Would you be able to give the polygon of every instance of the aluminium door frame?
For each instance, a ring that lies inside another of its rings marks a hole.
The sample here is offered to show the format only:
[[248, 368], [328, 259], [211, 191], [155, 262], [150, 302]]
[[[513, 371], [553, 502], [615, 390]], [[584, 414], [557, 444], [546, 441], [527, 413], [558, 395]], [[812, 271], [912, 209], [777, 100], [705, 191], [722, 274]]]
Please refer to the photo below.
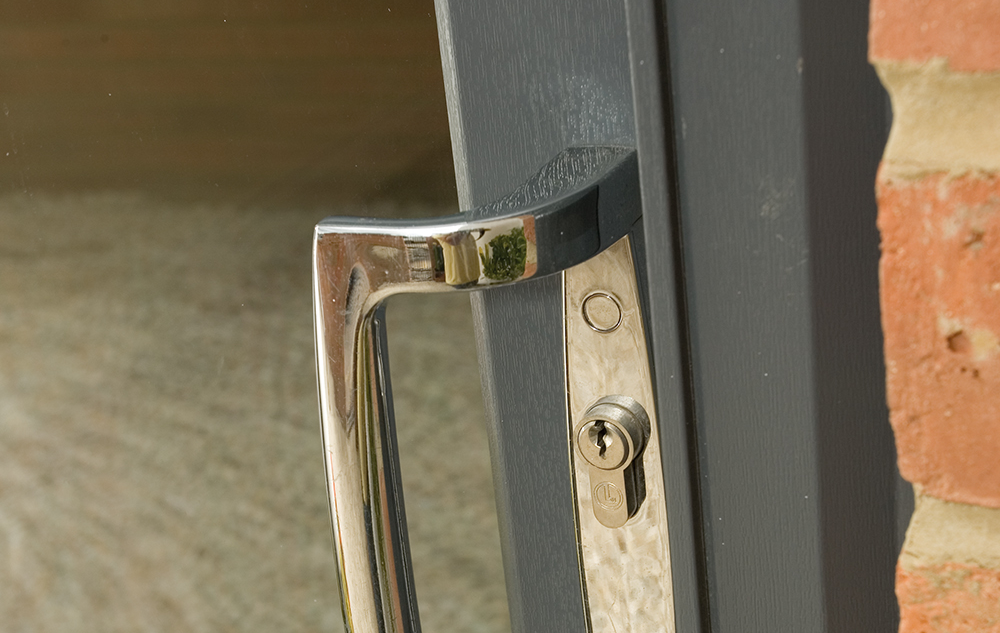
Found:
[[[576, 144], [632, 145], [638, 148], [644, 219], [648, 314], [667, 495], [677, 631], [694, 632], [889, 630], [897, 623], [892, 582], [898, 548], [895, 457], [885, 409], [881, 337], [878, 318], [874, 175], [887, 127], [883, 93], [866, 60], [867, 2], [808, 3], [803, 0], [545, 0], [435, 0], [461, 207], [470, 209], [509, 192], [561, 149]], [[566, 467], [566, 414], [560, 280], [549, 278], [473, 296], [512, 624], [514, 631], [585, 631], [573, 520], [572, 487]]]

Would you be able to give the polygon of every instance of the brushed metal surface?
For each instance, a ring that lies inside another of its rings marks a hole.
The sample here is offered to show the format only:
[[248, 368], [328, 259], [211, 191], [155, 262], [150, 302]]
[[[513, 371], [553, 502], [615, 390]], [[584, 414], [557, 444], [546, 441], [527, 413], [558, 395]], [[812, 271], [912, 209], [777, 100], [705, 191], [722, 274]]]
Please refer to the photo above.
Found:
[[[647, 496], [635, 515], [619, 528], [608, 528], [600, 523], [594, 512], [588, 465], [571, 450], [570, 455], [577, 495], [577, 524], [590, 630], [596, 633], [673, 633], [675, 629], [673, 595], [664, 482], [650, 367], [629, 238], [624, 238], [600, 255], [564, 272], [567, 385], [570, 419], [569, 434], [593, 404], [606, 395], [621, 394], [635, 399], [650, 414], [650, 438], [642, 454]], [[609, 293], [623, 309], [620, 326], [608, 332], [595, 331], [584, 317], [584, 301], [596, 293]]]

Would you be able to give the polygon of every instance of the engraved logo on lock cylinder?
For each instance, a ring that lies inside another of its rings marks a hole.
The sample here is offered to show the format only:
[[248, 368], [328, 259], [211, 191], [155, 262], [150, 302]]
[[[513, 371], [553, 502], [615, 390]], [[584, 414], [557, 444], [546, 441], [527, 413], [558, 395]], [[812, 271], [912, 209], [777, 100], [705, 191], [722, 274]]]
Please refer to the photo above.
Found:
[[619, 488], [612, 483], [608, 482], [601, 482], [594, 488], [593, 495], [595, 500], [600, 506], [609, 510], [616, 510], [621, 506], [624, 500], [624, 494]]

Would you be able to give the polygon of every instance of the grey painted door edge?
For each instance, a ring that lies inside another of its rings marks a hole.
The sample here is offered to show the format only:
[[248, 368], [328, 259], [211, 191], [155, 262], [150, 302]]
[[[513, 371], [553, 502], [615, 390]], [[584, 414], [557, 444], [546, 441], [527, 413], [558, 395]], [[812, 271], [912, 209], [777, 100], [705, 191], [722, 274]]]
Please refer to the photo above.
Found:
[[[876, 277], [877, 246], [872, 185], [885, 131], [884, 96], [866, 61], [867, 2], [813, 4], [798, 0], [722, 0], [712, 3], [666, 0], [507, 2], [436, 0], [461, 205], [468, 209], [509, 191], [559, 150], [574, 144], [634, 145], [639, 151], [649, 295], [649, 317], [671, 526], [678, 631], [884, 631], [896, 626], [892, 576], [897, 545], [895, 456], [885, 413]], [[564, 541], [572, 529], [570, 485], [562, 464], [546, 463], [546, 455], [565, 454], [560, 285], [554, 278], [474, 299], [483, 369], [513, 628], [517, 631], [580, 631], [580, 582], [574, 545]], [[537, 441], [518, 449], [527, 432]]]
[[[644, 204], [648, 248], [673, 237], [680, 260], [650, 253], [650, 278], [680, 272], [682, 301], [651, 285], [652, 320], [658, 324], [679, 306], [689, 374], [698, 501], [702, 515], [703, 599], [709, 603], [705, 631], [827, 631], [894, 630], [897, 618], [893, 587], [896, 545], [894, 449], [886, 417], [877, 292], [878, 237], [875, 229], [874, 176], [885, 135], [884, 96], [866, 60], [867, 2], [811, 3], [800, 0], [726, 0], [710, 3], [663, 0], [654, 4], [629, 0], [634, 52], [638, 29], [658, 28], [660, 72], [635, 83], [670, 95], [657, 128], [655, 102], [636, 88], [640, 170], [650, 165], [650, 136], [662, 138], [663, 167], [677, 185], [654, 205]], [[658, 366], [665, 361], [663, 344], [653, 346]], [[651, 209], [663, 208], [665, 217], [651, 215]], [[633, 73], [645, 67], [633, 58]]]

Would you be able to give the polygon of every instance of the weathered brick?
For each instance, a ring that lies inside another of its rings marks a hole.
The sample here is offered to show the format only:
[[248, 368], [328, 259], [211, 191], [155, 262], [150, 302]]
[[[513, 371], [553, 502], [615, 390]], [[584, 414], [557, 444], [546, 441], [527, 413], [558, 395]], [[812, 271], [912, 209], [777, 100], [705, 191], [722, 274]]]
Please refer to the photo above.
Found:
[[1000, 176], [971, 173], [959, 176], [938, 173], [914, 180], [892, 177], [884, 166], [878, 177], [879, 225], [882, 235], [881, 290], [890, 419], [896, 435], [900, 469], [904, 476], [937, 498], [1000, 508], [1000, 273]]
[[1000, 633], [1000, 571], [955, 563], [945, 564], [910, 570], [897, 568], [896, 591], [900, 606], [900, 633]]
[[871, 60], [889, 60], [923, 62], [936, 58], [945, 58], [953, 71], [995, 71], [1000, 69], [1000, 0], [871, 0], [870, 11], [869, 53]]

